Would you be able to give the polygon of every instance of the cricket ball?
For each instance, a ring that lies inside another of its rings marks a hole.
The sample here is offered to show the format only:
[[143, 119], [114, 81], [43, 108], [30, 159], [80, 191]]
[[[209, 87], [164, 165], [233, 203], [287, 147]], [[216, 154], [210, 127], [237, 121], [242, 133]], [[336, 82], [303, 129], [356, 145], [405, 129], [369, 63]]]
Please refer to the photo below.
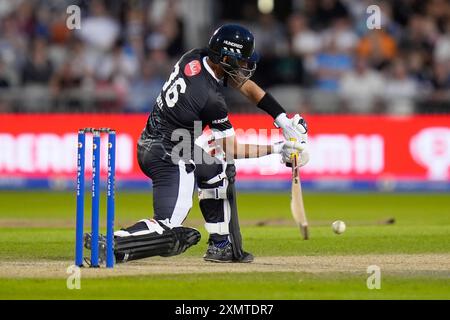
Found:
[[341, 234], [346, 230], [346, 226], [344, 222], [340, 220], [338, 220], [332, 223], [332, 228], [335, 234]]

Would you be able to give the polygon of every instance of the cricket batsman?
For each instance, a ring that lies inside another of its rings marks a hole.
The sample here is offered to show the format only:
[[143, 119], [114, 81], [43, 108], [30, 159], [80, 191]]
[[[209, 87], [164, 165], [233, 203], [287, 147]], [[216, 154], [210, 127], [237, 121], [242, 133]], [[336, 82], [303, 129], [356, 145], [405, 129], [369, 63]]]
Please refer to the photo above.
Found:
[[[235, 169], [233, 159], [255, 158], [275, 153], [281, 154], [282, 161], [289, 165], [291, 153], [300, 153], [301, 165], [305, 165], [309, 158], [306, 150], [307, 128], [305, 121], [297, 114], [289, 119], [285, 111], [274, 98], [249, 79], [255, 71], [258, 58], [252, 33], [241, 25], [227, 24], [216, 30], [210, 39], [207, 48], [194, 49], [185, 53], [175, 65], [172, 72], [163, 87], [139, 139], [137, 147], [137, 155], [140, 168], [153, 181], [153, 219], [142, 219], [133, 225], [115, 232], [114, 247], [115, 258], [118, 263], [154, 256], [172, 256], [180, 254], [199, 242], [201, 235], [196, 229], [182, 226], [192, 206], [194, 188], [198, 188], [201, 213], [205, 220], [205, 227], [209, 235], [207, 250], [203, 257], [205, 261], [218, 262], [253, 262], [253, 255], [241, 249], [235, 194]], [[229, 120], [226, 103], [220, 91], [222, 86], [230, 86], [238, 90], [259, 108], [273, 117], [275, 125], [281, 129], [286, 140], [272, 145], [260, 145], [240, 144], [236, 139], [233, 127]], [[207, 147], [202, 148], [196, 142], [205, 127], [210, 129], [212, 136]], [[106, 255], [105, 238], [100, 237], [100, 260]], [[85, 234], [85, 247], [90, 249], [90, 234]]]

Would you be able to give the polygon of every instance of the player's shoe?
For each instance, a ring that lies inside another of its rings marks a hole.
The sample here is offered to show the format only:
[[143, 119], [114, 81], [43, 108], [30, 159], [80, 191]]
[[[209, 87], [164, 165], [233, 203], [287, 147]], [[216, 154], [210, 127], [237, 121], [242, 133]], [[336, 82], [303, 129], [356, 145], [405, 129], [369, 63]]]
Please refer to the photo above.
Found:
[[[99, 264], [101, 264], [105, 263], [106, 259], [106, 238], [103, 234], [99, 234], [98, 247], [98, 251], [99, 255], [98, 260]], [[91, 250], [92, 246], [91, 247], [92, 238], [92, 234], [90, 233], [85, 233], [83, 237], [83, 241], [85, 249]], [[89, 266], [90, 264], [90, 259], [86, 258], [85, 257], [85, 261]]]
[[222, 246], [219, 246], [215, 243], [213, 241], [209, 241], [207, 250], [203, 257], [205, 261], [220, 263], [229, 263], [233, 262], [233, 254], [232, 245], [229, 241], [226, 245]]
[[203, 257], [205, 261], [221, 263], [228, 263], [232, 262], [241, 263], [250, 263], [254, 261], [254, 256], [250, 253], [244, 251], [243, 256], [239, 259], [235, 258], [233, 252], [232, 244], [229, 242], [225, 245], [216, 245], [213, 241], [209, 241], [207, 250]]
[[243, 257], [239, 259], [235, 259], [234, 262], [243, 263], [250, 263], [254, 261], [254, 256], [250, 253], [244, 251], [243, 253]]

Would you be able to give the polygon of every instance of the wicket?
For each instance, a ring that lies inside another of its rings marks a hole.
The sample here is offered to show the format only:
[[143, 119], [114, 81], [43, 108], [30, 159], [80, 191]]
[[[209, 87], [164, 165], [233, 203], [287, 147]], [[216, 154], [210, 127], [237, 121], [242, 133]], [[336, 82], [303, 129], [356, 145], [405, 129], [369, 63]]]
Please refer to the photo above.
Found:
[[115, 161], [116, 133], [114, 129], [104, 128], [85, 128], [78, 131], [77, 175], [76, 235], [75, 262], [76, 266], [83, 266], [83, 246], [84, 212], [85, 180], [85, 149], [86, 133], [92, 133], [93, 137], [92, 176], [92, 200], [91, 223], [91, 229], [92, 235], [91, 248], [90, 267], [99, 268], [99, 253], [98, 249], [99, 239], [99, 220], [100, 184], [100, 155], [101, 133], [108, 133], [108, 158], [107, 187], [107, 220], [106, 225], [107, 229], [106, 236], [106, 268], [114, 268], [114, 250], [113, 246], [114, 236], [114, 225], [115, 203], [114, 198], [115, 194], [114, 190], [115, 180]]

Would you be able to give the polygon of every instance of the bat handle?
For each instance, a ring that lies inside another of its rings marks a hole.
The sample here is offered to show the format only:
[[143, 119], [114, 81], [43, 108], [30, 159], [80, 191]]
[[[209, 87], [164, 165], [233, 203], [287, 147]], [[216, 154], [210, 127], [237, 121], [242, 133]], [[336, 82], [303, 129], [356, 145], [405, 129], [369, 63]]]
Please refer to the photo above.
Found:
[[[297, 160], [298, 154], [299, 153], [295, 152], [291, 154], [290, 157], [292, 161]], [[298, 141], [294, 138], [289, 138], [289, 141], [294, 142]], [[298, 161], [295, 161], [296, 162]]]

